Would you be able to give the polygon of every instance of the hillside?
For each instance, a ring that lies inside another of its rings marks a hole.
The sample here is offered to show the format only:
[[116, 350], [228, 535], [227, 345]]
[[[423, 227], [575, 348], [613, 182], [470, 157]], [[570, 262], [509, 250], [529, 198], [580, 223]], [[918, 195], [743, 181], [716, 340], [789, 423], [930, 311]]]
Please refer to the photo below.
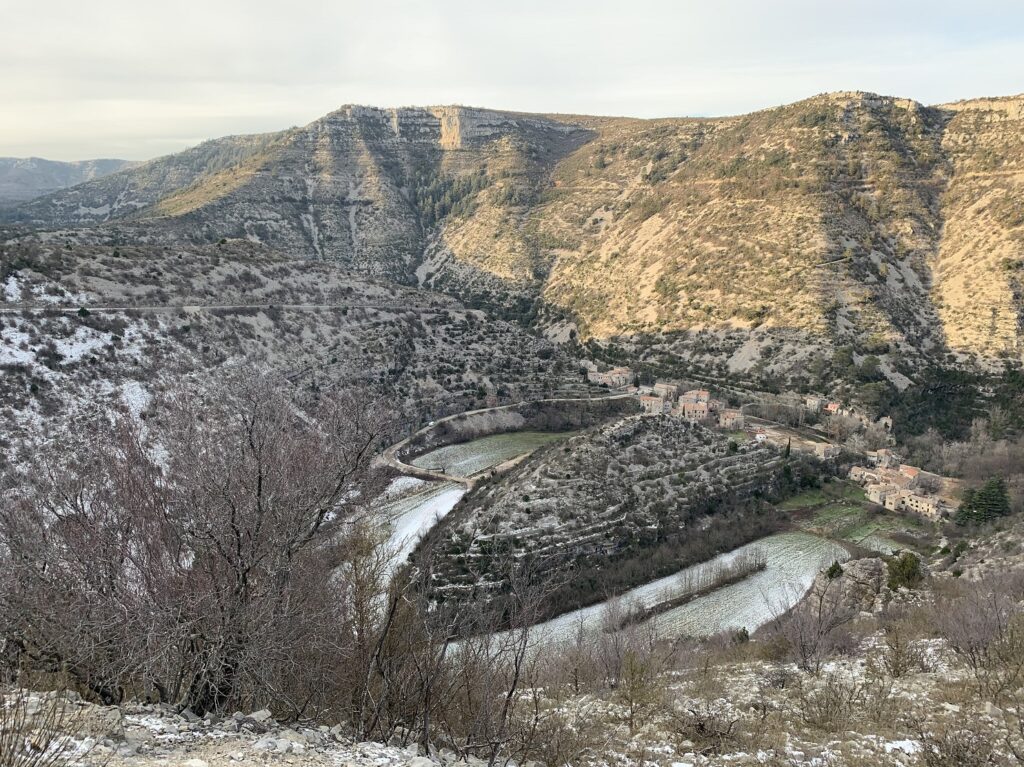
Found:
[[0, 245], [0, 430], [11, 464], [25, 457], [13, 449], [22, 435], [21, 451], [77, 419], [118, 406], [142, 413], [155, 393], [200, 371], [207, 377], [238, 363], [264, 366], [311, 387], [356, 384], [377, 388], [412, 423], [494, 401], [518, 401], [557, 392], [583, 392], [577, 363], [552, 343], [505, 322], [489, 320], [447, 296], [370, 280], [331, 263], [298, 261], [249, 242], [176, 248], [141, 245], [130, 246], [32, 238]]
[[429, 536], [420, 551], [423, 564], [433, 568], [432, 596], [443, 601], [479, 600], [499, 596], [507, 587], [510, 563], [534, 562], [557, 581], [560, 572], [566, 580], [545, 606], [552, 615], [678, 570], [683, 566], [704, 560], [773, 531], [778, 520], [757, 499], [781, 492], [787, 480], [800, 475], [800, 468], [786, 465], [776, 448], [759, 442], [737, 445], [718, 433], [670, 416], [633, 416], [594, 428], [538, 451], [507, 474], [477, 486]]
[[646, 120], [509, 113], [459, 107], [384, 109], [347, 106], [305, 127], [266, 136], [224, 139], [23, 205], [16, 218], [35, 227], [78, 226], [118, 220], [140, 236], [163, 242], [209, 242], [230, 236], [268, 243], [294, 257], [335, 260], [364, 273], [439, 289], [510, 318], [541, 322], [555, 338], [625, 339], [679, 358], [702, 353], [704, 365], [742, 374], [791, 374], [835, 345], [850, 346], [858, 359], [875, 353], [894, 382], [924, 361], [991, 363], [1021, 357], [1024, 328], [1024, 209], [1020, 204], [1024, 138], [1021, 98], [986, 99], [931, 107], [909, 100], [851, 92], [820, 95], [788, 106], [730, 118]]
[[0, 158], [0, 204], [19, 202], [55, 192], [79, 184], [95, 180], [138, 164], [134, 162], [116, 159], [103, 159], [69, 162], [53, 161], [35, 157], [27, 158]]

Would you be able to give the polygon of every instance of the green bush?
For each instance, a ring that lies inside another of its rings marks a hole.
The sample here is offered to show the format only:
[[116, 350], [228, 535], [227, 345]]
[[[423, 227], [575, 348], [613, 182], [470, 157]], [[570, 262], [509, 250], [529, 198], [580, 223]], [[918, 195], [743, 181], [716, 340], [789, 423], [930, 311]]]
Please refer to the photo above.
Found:
[[888, 562], [888, 588], [895, 590], [901, 587], [912, 589], [919, 585], [924, 577], [919, 558], [911, 552], [906, 552]]

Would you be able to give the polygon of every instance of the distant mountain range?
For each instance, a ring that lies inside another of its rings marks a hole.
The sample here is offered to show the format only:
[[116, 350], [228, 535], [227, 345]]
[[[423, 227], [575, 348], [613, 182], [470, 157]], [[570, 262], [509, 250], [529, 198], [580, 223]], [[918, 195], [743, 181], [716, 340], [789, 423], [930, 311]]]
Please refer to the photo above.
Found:
[[0, 204], [24, 201], [96, 179], [140, 164], [136, 162], [116, 159], [103, 159], [68, 162], [55, 161], [38, 158], [10, 158], [0, 157]]
[[239, 238], [265, 243], [291, 256], [335, 260], [369, 275], [444, 290], [476, 305], [541, 326], [552, 336], [628, 343], [648, 355], [668, 355], [710, 372], [820, 376], [822, 359], [843, 348], [842, 366], [877, 355], [883, 373], [894, 383], [906, 382], [923, 362], [961, 360], [989, 366], [1024, 353], [1024, 97], [989, 98], [936, 106], [860, 92], [823, 94], [791, 105], [728, 118], [647, 120], [563, 115], [533, 115], [459, 107], [383, 109], [349, 105], [303, 127], [271, 134], [222, 138], [27, 201], [7, 216], [8, 222], [39, 228], [99, 227], [156, 243], [197, 243]]

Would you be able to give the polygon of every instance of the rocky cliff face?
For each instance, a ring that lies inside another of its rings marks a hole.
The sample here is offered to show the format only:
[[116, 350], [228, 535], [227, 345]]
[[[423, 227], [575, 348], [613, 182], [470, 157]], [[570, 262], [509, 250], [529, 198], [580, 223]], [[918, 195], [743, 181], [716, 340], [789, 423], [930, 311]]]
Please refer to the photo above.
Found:
[[799, 350], [849, 345], [856, 355], [880, 354], [887, 369], [949, 354], [986, 365], [1024, 352], [1024, 206], [1020, 189], [1024, 151], [1021, 98], [986, 99], [928, 108], [913, 101], [855, 92], [821, 95], [792, 105], [732, 118], [651, 120], [528, 115], [455, 107], [393, 109], [347, 106], [303, 128], [265, 136], [222, 139], [22, 206], [20, 220], [42, 226], [132, 222], [156, 240], [212, 241], [235, 237], [269, 243], [295, 256], [338, 260], [363, 272], [444, 290], [508, 316], [596, 339], [670, 334], [673, 354], [686, 354], [737, 333], [737, 343], [713, 349], [713, 362], [739, 372], [800, 358]]
[[339, 261], [367, 273], [412, 283], [430, 228], [505, 167], [529, 164], [534, 153], [547, 155], [582, 142], [587, 131], [542, 118], [458, 107], [387, 109], [348, 105], [303, 128], [264, 136], [233, 137], [203, 144], [189, 151], [147, 163], [133, 172], [46, 198], [19, 210], [22, 224], [75, 226], [116, 221], [145, 221], [147, 235], [166, 241], [207, 242], [229, 237], [271, 244], [295, 256]]
[[32, 443], [104, 411], [124, 405], [139, 413], [160, 390], [196, 375], [214, 376], [243, 360], [275, 371], [311, 387], [362, 384], [375, 389], [413, 422], [482, 406], [488, 398], [501, 403], [588, 391], [578, 372], [578, 362], [556, 345], [515, 325], [491, 319], [447, 296], [366, 278], [332, 263], [287, 259], [269, 249], [246, 242], [176, 248], [141, 245], [86, 244], [64, 238], [0, 244], [0, 447], [0, 470], [28, 459]]

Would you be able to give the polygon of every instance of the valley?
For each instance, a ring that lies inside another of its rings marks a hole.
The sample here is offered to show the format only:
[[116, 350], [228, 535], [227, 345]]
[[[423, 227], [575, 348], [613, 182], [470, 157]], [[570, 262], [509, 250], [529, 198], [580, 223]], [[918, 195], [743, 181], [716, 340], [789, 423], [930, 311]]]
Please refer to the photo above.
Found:
[[[236, 763], [610, 767], [1012, 764], [1024, 751], [1020, 573], [1024, 571], [1024, 208], [1024, 103], [1019, 96], [927, 105], [908, 99], [844, 90], [738, 116], [652, 119], [515, 112], [456, 106], [382, 108], [347, 104], [299, 128], [219, 138], [150, 161], [63, 168], [0, 162], [0, 182], [19, 186], [0, 212], [0, 764], [11, 711], [30, 710], [17, 728], [60, 731], [68, 763], [224, 767]], [[76, 729], [38, 715], [68, 708], [87, 720]]]

